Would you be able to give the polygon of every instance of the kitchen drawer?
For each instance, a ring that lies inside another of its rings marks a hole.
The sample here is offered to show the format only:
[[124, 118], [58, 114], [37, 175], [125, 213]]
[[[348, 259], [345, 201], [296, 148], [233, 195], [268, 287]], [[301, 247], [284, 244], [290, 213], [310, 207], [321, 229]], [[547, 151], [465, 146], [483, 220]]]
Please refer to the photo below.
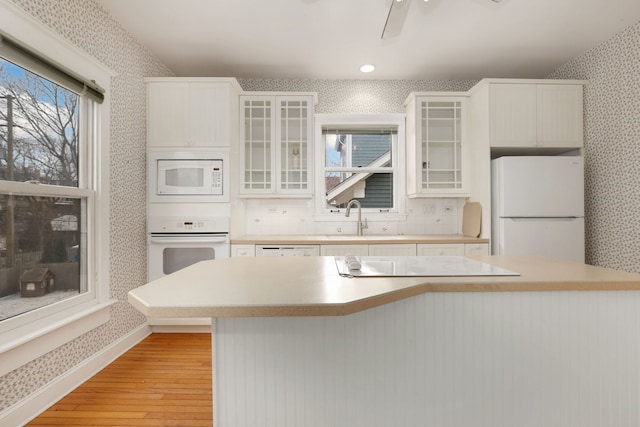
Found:
[[373, 244], [368, 247], [369, 252], [367, 253], [371, 256], [416, 256], [416, 244]]
[[320, 253], [319, 245], [285, 245], [280, 244], [276, 245], [256, 245], [255, 256], [269, 256], [288, 257], [295, 256], [293, 257], [302, 256], [318, 256]]
[[461, 244], [417, 244], [417, 256], [465, 256], [465, 244], [459, 243]]
[[361, 256], [365, 256], [369, 255], [369, 245], [321, 245], [320, 250], [322, 256], [344, 256], [348, 255]]
[[232, 257], [251, 256], [255, 256], [255, 245], [231, 245], [231, 255]]
[[464, 244], [464, 256], [478, 256], [489, 255], [489, 244], [485, 243], [474, 243], [470, 244]]

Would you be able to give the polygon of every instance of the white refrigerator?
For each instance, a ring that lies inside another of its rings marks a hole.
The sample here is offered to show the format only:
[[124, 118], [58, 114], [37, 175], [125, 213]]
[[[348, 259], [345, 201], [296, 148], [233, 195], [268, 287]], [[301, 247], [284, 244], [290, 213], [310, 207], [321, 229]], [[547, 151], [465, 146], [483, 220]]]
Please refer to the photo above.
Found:
[[492, 160], [492, 221], [491, 252], [495, 255], [540, 255], [574, 261], [584, 262], [584, 171], [583, 158], [579, 156], [506, 156]]

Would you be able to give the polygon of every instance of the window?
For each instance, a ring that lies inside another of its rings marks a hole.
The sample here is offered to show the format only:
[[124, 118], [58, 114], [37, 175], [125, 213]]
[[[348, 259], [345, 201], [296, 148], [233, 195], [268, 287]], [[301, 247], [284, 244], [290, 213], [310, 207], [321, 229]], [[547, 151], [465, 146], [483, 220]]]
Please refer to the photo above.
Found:
[[87, 279], [94, 266], [89, 261], [92, 226], [89, 220], [91, 214], [95, 212], [96, 194], [93, 177], [95, 153], [97, 105], [104, 98], [98, 86], [90, 82], [91, 89], [77, 76], [43, 56], [31, 51], [13, 38], [1, 34], [0, 52], [0, 332], [7, 331], [53, 312], [95, 298], [95, 286]]
[[403, 198], [398, 196], [402, 194], [404, 175], [400, 166], [403, 162], [399, 153], [403, 152], [404, 132], [404, 116], [393, 115], [371, 116], [333, 116], [318, 115], [316, 119], [318, 148], [317, 152], [321, 160], [318, 194], [320, 213], [333, 214], [341, 212], [352, 198], [360, 201], [363, 210], [373, 213], [389, 214], [401, 212]]
[[85, 190], [87, 179], [80, 174], [88, 169], [81, 162], [85, 154], [80, 145], [81, 110], [86, 103], [79, 95], [6, 60], [0, 59], [0, 322], [20, 315], [88, 292], [86, 244], [87, 230], [87, 208], [92, 202], [93, 194]]
[[[108, 267], [109, 259], [109, 100], [96, 82], [108, 83], [114, 73], [10, 3], [0, 1], [0, 171], [0, 283], [17, 297], [20, 304], [32, 305], [18, 308], [21, 313], [9, 312], [10, 303], [0, 305], [4, 320], [0, 320], [0, 376], [74, 339], [108, 321], [110, 307], [115, 301], [110, 298]], [[41, 303], [45, 299], [37, 295], [43, 291], [46, 297], [54, 296], [51, 291], [63, 291], [63, 299]], [[20, 278], [24, 279], [25, 297], [20, 296]], [[73, 64], [72, 71], [60, 63]]]
[[332, 130], [327, 128], [322, 131], [325, 145], [325, 201], [332, 207], [344, 208], [349, 201], [354, 198], [360, 201], [363, 208], [393, 209], [393, 169], [392, 146], [394, 145], [395, 133], [387, 130]]

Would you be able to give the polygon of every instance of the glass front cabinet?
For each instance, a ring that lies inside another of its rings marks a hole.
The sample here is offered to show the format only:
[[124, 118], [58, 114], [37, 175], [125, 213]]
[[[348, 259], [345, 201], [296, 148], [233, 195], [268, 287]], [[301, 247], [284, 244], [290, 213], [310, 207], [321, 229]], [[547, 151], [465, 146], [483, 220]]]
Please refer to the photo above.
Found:
[[407, 191], [409, 197], [444, 197], [448, 196], [459, 197], [468, 195], [467, 183], [468, 179], [467, 165], [468, 161], [467, 148], [465, 140], [466, 96], [448, 96], [411, 94], [405, 103], [407, 110]]
[[261, 95], [241, 95], [241, 156], [243, 168], [241, 179], [241, 194], [254, 195], [304, 196], [312, 193], [313, 113], [315, 101], [314, 95]]

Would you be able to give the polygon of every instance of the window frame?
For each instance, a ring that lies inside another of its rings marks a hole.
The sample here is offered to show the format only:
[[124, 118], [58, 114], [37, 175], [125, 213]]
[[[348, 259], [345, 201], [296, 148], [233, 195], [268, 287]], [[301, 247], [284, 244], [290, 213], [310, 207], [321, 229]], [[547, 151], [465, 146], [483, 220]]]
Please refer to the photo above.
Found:
[[87, 291], [80, 294], [4, 320], [0, 320], [0, 337], [14, 329], [22, 327], [42, 317], [49, 316], [74, 306], [96, 299], [96, 284], [88, 279], [95, 273], [95, 264], [92, 254], [94, 221], [92, 220], [95, 211], [96, 197], [91, 178], [94, 169], [91, 161], [93, 148], [90, 143], [84, 143], [92, 140], [92, 134], [95, 128], [92, 112], [95, 108], [93, 102], [80, 96], [78, 124], [80, 139], [78, 146], [79, 154], [78, 187], [73, 187], [12, 181], [0, 180], [0, 193], [18, 196], [67, 197], [82, 200], [85, 205], [83, 211], [87, 244], [85, 254], [86, 260], [84, 265], [87, 284]]
[[[86, 211], [87, 229], [87, 287], [91, 291], [52, 305], [5, 320], [6, 324], [0, 332], [0, 376], [5, 374], [107, 322], [110, 317], [110, 307], [117, 301], [110, 298], [109, 267], [109, 176], [110, 84], [114, 72], [24, 12], [17, 6], [5, 0], [0, 0], [0, 26], [6, 34], [25, 44], [35, 51], [62, 64], [69, 64], [78, 75], [89, 76], [106, 89], [104, 101], [99, 107], [92, 103], [81, 108], [80, 126], [82, 134], [86, 135], [87, 150], [83, 150], [81, 164], [84, 169], [78, 173], [87, 178], [85, 182], [80, 181], [74, 196], [86, 195], [88, 203]], [[40, 184], [28, 187], [26, 183], [6, 183], [4, 189], [13, 189], [21, 194], [40, 195], [64, 195], [68, 193], [68, 188]], [[83, 97], [81, 103], [88, 103]]]
[[329, 126], [357, 128], [357, 126], [368, 127], [374, 126], [387, 127], [392, 126], [397, 128], [396, 138], [391, 150], [392, 166], [380, 168], [357, 168], [361, 171], [367, 171], [389, 173], [393, 173], [393, 208], [388, 209], [374, 208], [362, 208], [362, 212], [371, 221], [402, 221], [406, 219], [405, 206], [406, 179], [405, 156], [405, 136], [406, 114], [315, 114], [315, 157], [316, 161], [315, 210], [314, 220], [319, 221], [344, 221], [345, 209], [330, 209], [325, 200], [325, 175], [328, 169], [336, 170], [336, 168], [327, 168], [325, 156], [325, 141], [322, 129]]

